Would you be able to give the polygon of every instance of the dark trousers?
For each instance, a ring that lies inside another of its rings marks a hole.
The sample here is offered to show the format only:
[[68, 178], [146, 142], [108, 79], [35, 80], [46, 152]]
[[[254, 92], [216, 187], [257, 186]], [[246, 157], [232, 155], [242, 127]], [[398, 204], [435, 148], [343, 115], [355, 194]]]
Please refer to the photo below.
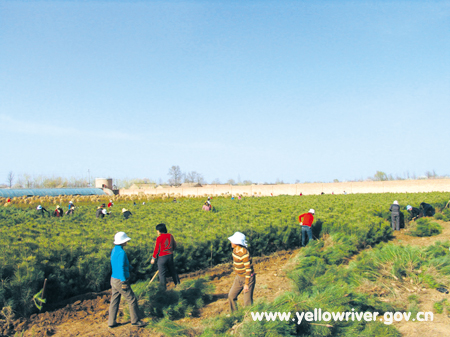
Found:
[[400, 230], [400, 215], [398, 214], [391, 214], [391, 222], [393, 230]]
[[[245, 283], [245, 277], [236, 275], [232, 286], [229, 292], [228, 296], [228, 300], [230, 307], [231, 311], [237, 310], [237, 297], [242, 291], [244, 287]], [[249, 306], [253, 304], [253, 294], [255, 286], [256, 281], [254, 273], [250, 278], [249, 283], [249, 291], [244, 293], [244, 307]]]
[[159, 256], [157, 262], [159, 273], [160, 287], [164, 289], [165, 291], [166, 287], [166, 278], [170, 276], [171, 276], [175, 285], [179, 284], [180, 282], [174, 266], [173, 258], [173, 254], [169, 254], [171, 255]]
[[302, 225], [302, 245], [303, 247], [306, 246], [307, 242], [306, 241], [306, 236], [308, 236], [308, 242], [314, 239], [313, 238], [311, 227], [309, 226]]

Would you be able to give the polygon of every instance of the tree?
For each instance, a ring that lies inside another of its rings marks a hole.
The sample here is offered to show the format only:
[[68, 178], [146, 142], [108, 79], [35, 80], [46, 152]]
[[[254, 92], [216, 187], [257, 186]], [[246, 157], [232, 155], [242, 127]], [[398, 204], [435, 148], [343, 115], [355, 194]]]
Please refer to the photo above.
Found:
[[388, 178], [387, 174], [381, 171], [377, 171], [373, 178], [376, 181], [387, 181], [388, 179]]
[[210, 183], [214, 185], [215, 184], [220, 184], [220, 179], [218, 178], [216, 178]]
[[10, 189], [12, 187], [14, 178], [14, 175], [12, 171], [10, 171], [7, 176], [7, 181]]
[[179, 166], [172, 166], [169, 170], [168, 174], [171, 178], [169, 179], [169, 183], [172, 185], [180, 185], [181, 183], [182, 177], [183, 175]]
[[204, 175], [198, 174], [197, 175], [195, 183], [196, 181], [199, 184], [206, 184], [206, 182], [203, 176]]
[[236, 184], [235, 180], [231, 179], [230, 178], [227, 182], [227, 184], [231, 185], [235, 185]]
[[184, 182], [187, 183], [193, 183], [204, 184], [205, 181], [202, 174], [196, 172], [196, 171], [192, 171], [187, 173], [184, 175]]

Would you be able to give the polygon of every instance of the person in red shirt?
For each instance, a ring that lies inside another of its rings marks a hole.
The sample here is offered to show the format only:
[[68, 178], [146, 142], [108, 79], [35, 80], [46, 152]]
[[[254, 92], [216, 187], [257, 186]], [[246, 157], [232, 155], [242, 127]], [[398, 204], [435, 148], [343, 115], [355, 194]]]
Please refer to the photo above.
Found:
[[114, 205], [111, 199], [107, 206], [109, 208], [110, 208]]
[[303, 247], [307, 244], [306, 239], [306, 234], [308, 237], [308, 241], [313, 240], [312, 229], [311, 231], [311, 226], [314, 220], [314, 216], [315, 212], [314, 209], [310, 209], [308, 213], [301, 214], [299, 217], [299, 221], [301, 226], [302, 226], [302, 247]]
[[173, 252], [176, 248], [176, 242], [172, 234], [167, 233], [167, 229], [165, 224], [161, 223], [156, 226], [156, 230], [158, 235], [153, 255], [151, 260], [151, 264], [154, 264], [156, 259], [158, 259], [157, 262], [159, 273], [160, 287], [166, 290], [166, 277], [171, 276], [175, 284], [175, 286], [180, 283], [178, 275], [176, 272], [173, 260]]

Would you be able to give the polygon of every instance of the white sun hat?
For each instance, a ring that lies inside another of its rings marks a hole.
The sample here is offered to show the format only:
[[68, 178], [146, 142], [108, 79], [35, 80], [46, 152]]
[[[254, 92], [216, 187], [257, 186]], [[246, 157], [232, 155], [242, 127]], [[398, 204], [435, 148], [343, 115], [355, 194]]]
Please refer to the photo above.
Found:
[[114, 239], [114, 243], [115, 245], [119, 245], [129, 241], [132, 239], [128, 237], [125, 232], [118, 232], [117, 234], [116, 232]]
[[228, 238], [231, 242], [232, 243], [237, 245], [241, 245], [242, 246], [247, 247], [247, 241], [244, 239], [246, 238], [244, 234], [240, 232], [235, 232], [232, 236]]
[[398, 205], [398, 201], [396, 199], [393, 203], [393, 204]]
[[315, 214], [315, 210], [314, 209], [310, 209], [309, 212], [309, 213], [314, 214]]

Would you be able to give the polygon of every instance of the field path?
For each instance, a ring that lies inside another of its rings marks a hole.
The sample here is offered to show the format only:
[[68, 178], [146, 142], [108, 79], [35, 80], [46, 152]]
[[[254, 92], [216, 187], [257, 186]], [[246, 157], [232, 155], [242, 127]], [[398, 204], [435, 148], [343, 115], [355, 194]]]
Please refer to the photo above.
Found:
[[[129, 321], [121, 321], [119, 310], [118, 321], [124, 324], [111, 330], [107, 325], [110, 294], [108, 290], [97, 294], [87, 294], [87, 298], [83, 299], [83, 295], [73, 299], [65, 307], [52, 312], [48, 312], [37, 315], [33, 315], [31, 319], [26, 321], [16, 322], [18, 332], [26, 329], [23, 336], [28, 337], [52, 336], [59, 337], [86, 336], [98, 337], [109, 336], [156, 336], [146, 329], [132, 327]], [[291, 289], [291, 282], [286, 276], [285, 272], [293, 262], [293, 258], [300, 249], [288, 251], [281, 251], [265, 257], [257, 257], [253, 259], [256, 276], [256, 286], [253, 299], [258, 300], [264, 298], [268, 301], [272, 301], [281, 294]], [[188, 318], [176, 321], [181, 324], [190, 326], [194, 332], [202, 329], [202, 320], [218, 315], [229, 313], [227, 295], [234, 279], [231, 263], [185, 275], [180, 275], [182, 283], [185, 278], [196, 278], [208, 275], [215, 287], [213, 300], [203, 308], [199, 317]], [[242, 295], [238, 298], [238, 303], [242, 305]], [[144, 321], [148, 321], [147, 317]]]

